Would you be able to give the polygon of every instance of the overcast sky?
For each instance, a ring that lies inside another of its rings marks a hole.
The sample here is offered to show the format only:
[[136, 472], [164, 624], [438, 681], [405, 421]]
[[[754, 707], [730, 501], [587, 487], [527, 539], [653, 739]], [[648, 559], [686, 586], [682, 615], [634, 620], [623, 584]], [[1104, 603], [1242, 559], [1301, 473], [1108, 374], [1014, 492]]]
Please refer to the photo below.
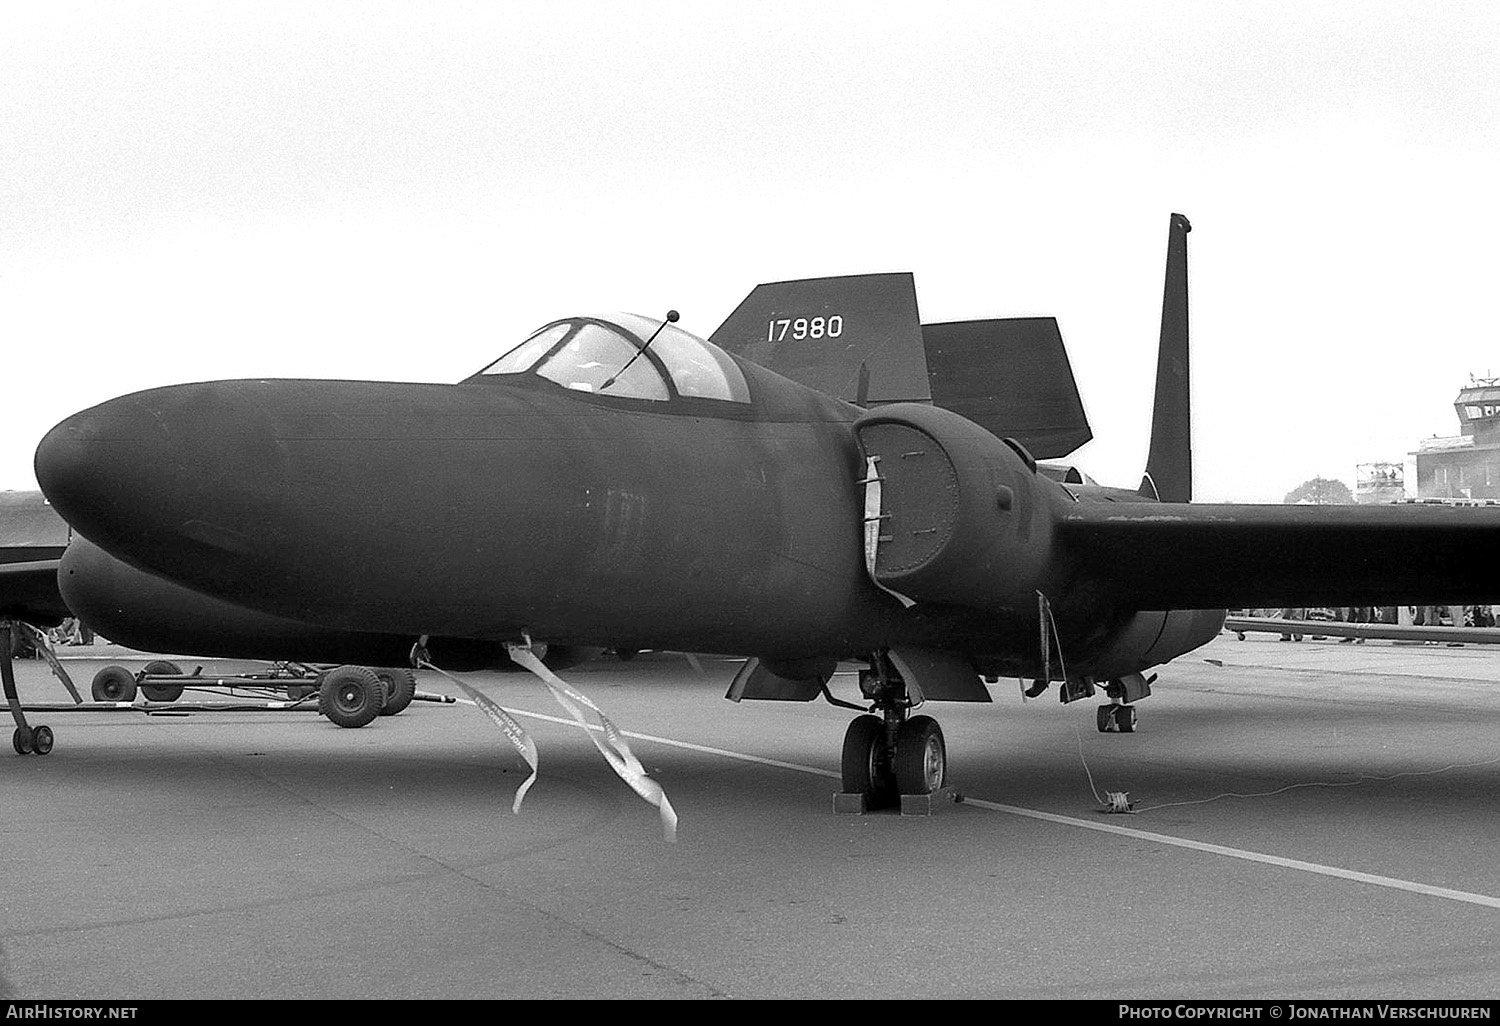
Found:
[[757, 282], [856, 272], [914, 271], [924, 321], [1051, 314], [1059, 319], [1095, 435], [1073, 460], [1104, 483], [1136, 484], [1145, 460], [1169, 212], [1189, 215], [1197, 492], [1202, 500], [1274, 501], [1314, 474], [1353, 481], [1357, 462], [1404, 459], [1423, 436], [1458, 433], [1451, 401], [1470, 373], [1500, 372], [1495, 296], [1500, 293], [1500, 5], [1489, 3], [722, 3], [45, 3], [0, 4], [0, 488], [33, 488], [32, 451], [48, 427], [77, 410], [128, 391], [183, 381], [254, 375], [457, 381], [544, 321], [579, 311], [681, 309], [684, 327], [707, 336]]

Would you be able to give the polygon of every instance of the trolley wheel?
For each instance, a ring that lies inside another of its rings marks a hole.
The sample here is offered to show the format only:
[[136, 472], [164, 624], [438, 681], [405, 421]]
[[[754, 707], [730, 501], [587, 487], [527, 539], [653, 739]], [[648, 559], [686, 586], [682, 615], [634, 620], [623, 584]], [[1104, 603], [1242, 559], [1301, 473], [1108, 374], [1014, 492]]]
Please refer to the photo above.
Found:
[[18, 755], [30, 754], [34, 751], [33, 732], [30, 728], [17, 726], [13, 733], [13, 747]]
[[894, 798], [894, 782], [886, 751], [884, 722], [878, 717], [866, 714], [855, 718], [849, 725], [844, 738], [841, 760], [841, 777], [844, 792], [864, 795], [868, 804], [874, 807], [890, 803]]
[[400, 713], [410, 705], [416, 690], [416, 675], [410, 668], [393, 667], [395, 668], [372, 668], [386, 690], [386, 697], [378, 715], [389, 716]]
[[96, 701], [117, 702], [131, 702], [136, 698], [137, 690], [135, 676], [122, 666], [105, 666], [94, 677], [91, 686], [91, 694]]
[[375, 672], [368, 667], [345, 665], [328, 672], [323, 679], [319, 693], [319, 712], [341, 727], [358, 728], [367, 725], [377, 717], [385, 700], [385, 689]]
[[936, 720], [926, 716], [915, 716], [901, 723], [898, 734], [895, 762], [895, 774], [900, 793], [916, 795], [932, 794], [943, 786], [946, 776], [946, 751], [942, 732]]
[[54, 737], [52, 729], [44, 724], [32, 728], [32, 749], [37, 755], [42, 756], [50, 753], [54, 745]]
[[[162, 702], [174, 702], [180, 698], [184, 690], [184, 685], [141, 684], [140, 689], [148, 700]], [[182, 676], [182, 669], [176, 664], [170, 661], [159, 660], [148, 662], [141, 673], [148, 676]]]

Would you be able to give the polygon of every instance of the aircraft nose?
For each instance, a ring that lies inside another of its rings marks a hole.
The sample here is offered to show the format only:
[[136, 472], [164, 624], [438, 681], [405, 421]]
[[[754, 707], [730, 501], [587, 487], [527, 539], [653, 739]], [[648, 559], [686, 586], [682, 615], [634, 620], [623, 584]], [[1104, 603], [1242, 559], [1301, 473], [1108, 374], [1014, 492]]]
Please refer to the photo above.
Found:
[[145, 452], [159, 450], [168, 439], [164, 428], [145, 408], [129, 397], [78, 413], [55, 426], [41, 441], [35, 456], [35, 471], [45, 494], [62, 515], [78, 528], [111, 505], [111, 499], [135, 484], [133, 477], [136, 462]]
[[225, 382], [159, 388], [122, 397], [78, 413], [57, 425], [42, 439], [35, 456], [35, 472], [43, 491], [64, 519], [103, 548], [129, 561], [167, 571], [184, 547], [223, 551], [246, 548], [275, 518], [266, 516], [281, 495], [282, 462], [259, 411]]

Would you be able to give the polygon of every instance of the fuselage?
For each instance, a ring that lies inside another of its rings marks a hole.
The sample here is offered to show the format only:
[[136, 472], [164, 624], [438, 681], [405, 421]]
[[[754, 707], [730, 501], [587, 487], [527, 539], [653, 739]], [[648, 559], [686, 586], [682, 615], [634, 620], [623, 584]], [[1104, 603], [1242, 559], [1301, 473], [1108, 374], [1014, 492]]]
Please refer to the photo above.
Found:
[[[250, 609], [333, 630], [415, 638], [423, 635], [718, 652], [784, 658], [861, 655], [900, 643], [961, 650], [987, 672], [1034, 674], [1040, 661], [1038, 607], [1029, 595], [984, 609], [931, 601], [906, 609], [869, 579], [863, 545], [863, 460], [853, 424], [865, 411], [738, 360], [750, 401], [731, 402], [673, 392], [669, 401], [579, 391], [535, 375], [477, 376], [457, 385], [310, 380], [251, 380], [196, 383], [134, 393], [80, 413], [54, 428], [37, 451], [37, 475], [57, 508], [83, 535], [132, 566]], [[1061, 553], [1044, 552], [1053, 615], [1079, 672], [1108, 663], [1115, 639], [1131, 630], [1138, 611], [1112, 606]], [[1049, 517], [1079, 497], [1036, 475], [1037, 516]], [[1110, 673], [1141, 668], [1115, 658]]]

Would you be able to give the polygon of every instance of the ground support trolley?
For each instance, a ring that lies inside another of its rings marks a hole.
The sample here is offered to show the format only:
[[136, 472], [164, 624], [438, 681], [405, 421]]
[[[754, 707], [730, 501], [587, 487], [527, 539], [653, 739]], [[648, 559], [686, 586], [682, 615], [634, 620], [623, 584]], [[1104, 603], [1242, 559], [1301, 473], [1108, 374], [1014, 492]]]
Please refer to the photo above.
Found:
[[[454, 697], [416, 690], [415, 672], [403, 667], [328, 666], [290, 662], [273, 663], [266, 671], [232, 675], [204, 675], [201, 665], [189, 674], [170, 661], [154, 660], [135, 672], [118, 665], [105, 666], [91, 681], [91, 701], [85, 701], [50, 646], [46, 634], [27, 624], [18, 624], [28, 634], [74, 701], [70, 703], [21, 703], [16, 690], [9, 623], [0, 621], [0, 674], [8, 707], [15, 723], [13, 747], [17, 754], [49, 754], [55, 739], [50, 726], [28, 723], [25, 713], [136, 711], [149, 716], [178, 716], [198, 712], [310, 711], [322, 714], [339, 726], [357, 728], [372, 722], [377, 716], [398, 714], [414, 700], [453, 705]], [[192, 700], [182, 701], [187, 692], [195, 693]]]

